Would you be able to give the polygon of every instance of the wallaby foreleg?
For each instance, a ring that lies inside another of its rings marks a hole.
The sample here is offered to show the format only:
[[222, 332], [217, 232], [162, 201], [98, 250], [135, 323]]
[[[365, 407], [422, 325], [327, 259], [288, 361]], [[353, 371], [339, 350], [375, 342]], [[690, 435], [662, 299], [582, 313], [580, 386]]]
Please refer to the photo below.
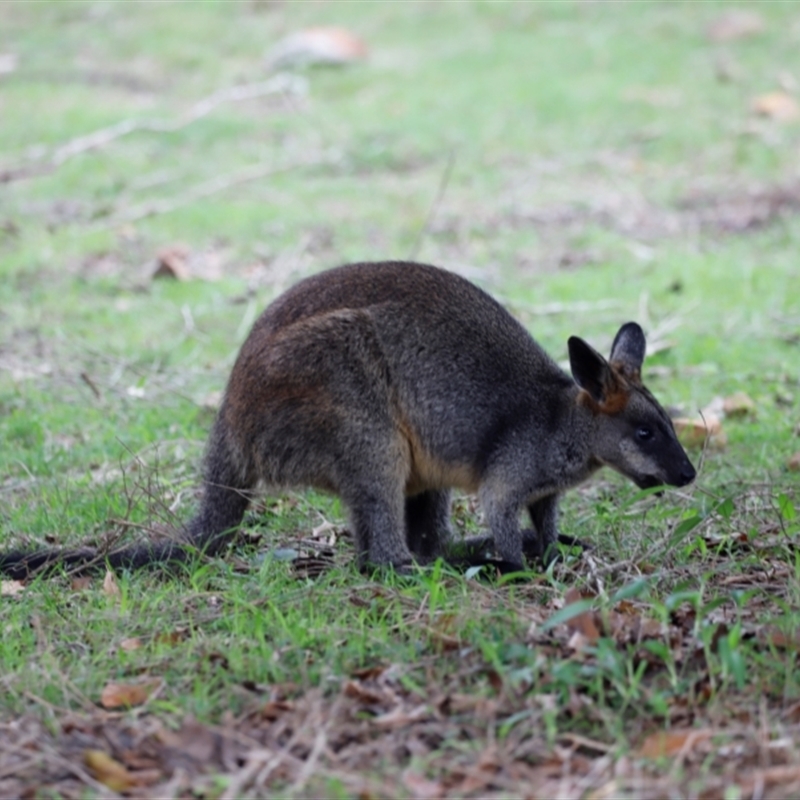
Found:
[[521, 531], [519, 525], [519, 507], [509, 502], [484, 494], [482, 501], [488, 525], [494, 539], [495, 550], [497, 557], [519, 571], [524, 571], [524, 562]]
[[557, 556], [558, 526], [558, 494], [550, 494], [528, 505], [528, 512], [535, 529], [538, 533], [536, 557], [547, 567]]
[[558, 533], [558, 494], [553, 494], [542, 498], [528, 506], [528, 512], [538, 535], [536, 542], [537, 550], [529, 552], [526, 548], [526, 554], [529, 558], [533, 554], [540, 559], [545, 568], [559, 556], [557, 544], [562, 544], [569, 547], [578, 547], [584, 550], [590, 549], [590, 545], [575, 537]]

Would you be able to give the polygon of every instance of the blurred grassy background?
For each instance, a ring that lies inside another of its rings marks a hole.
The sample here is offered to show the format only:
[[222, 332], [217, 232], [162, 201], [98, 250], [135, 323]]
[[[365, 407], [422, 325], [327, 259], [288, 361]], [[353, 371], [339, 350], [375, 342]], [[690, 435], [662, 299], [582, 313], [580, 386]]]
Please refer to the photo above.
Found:
[[[744, 388], [757, 399], [761, 425], [733, 428], [730, 461], [768, 475], [780, 470], [792, 448], [798, 356], [797, 171], [800, 131], [797, 121], [753, 114], [753, 104], [772, 91], [793, 99], [800, 18], [792, 4], [760, 4], [754, 29], [726, 39], [719, 21], [728, 4], [602, 3], [177, 3], [57, 2], [2, 4], [0, 50], [10, 67], [0, 77], [0, 165], [7, 182], [0, 186], [0, 410], [0, 473], [12, 488], [27, 476], [76, 475], [163, 439], [201, 440], [209, 419], [196, 407], [222, 386], [237, 347], [262, 305], [302, 274], [350, 260], [418, 257], [462, 272], [501, 296], [555, 355], [564, 358], [566, 337], [575, 332], [606, 348], [620, 321], [638, 318], [663, 350], [649, 362], [655, 390], [668, 402], [693, 412], [718, 394]], [[307, 26], [342, 25], [367, 42], [369, 59], [340, 69], [307, 69], [283, 76], [288, 90], [219, 105], [202, 119], [180, 126], [186, 112], [213, 93], [270, 80], [265, 56], [283, 37]], [[173, 132], [139, 130], [52, 166], [82, 136], [123, 123], [179, 125]], [[178, 283], [150, 279], [160, 250], [182, 246], [195, 279]], [[240, 180], [253, 167], [267, 173], [259, 180]], [[81, 372], [102, 392], [96, 398]]]

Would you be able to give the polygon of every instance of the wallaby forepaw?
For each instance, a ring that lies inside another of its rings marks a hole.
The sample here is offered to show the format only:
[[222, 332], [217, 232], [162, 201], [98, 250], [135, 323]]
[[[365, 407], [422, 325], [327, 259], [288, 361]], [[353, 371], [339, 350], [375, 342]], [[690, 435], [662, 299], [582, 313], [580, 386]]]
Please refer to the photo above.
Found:
[[504, 576], [516, 573], [523, 573], [529, 571], [523, 563], [511, 560], [498, 558], [487, 560], [487, 566], [495, 567], [494, 568], [500, 576]]
[[559, 535], [558, 540], [548, 545], [542, 558], [542, 562], [547, 569], [552, 563], [563, 560], [566, 554], [563, 549], [579, 549], [581, 554], [586, 551], [591, 549], [591, 545], [571, 536], [566, 536]]
[[560, 545], [566, 548], [578, 548], [581, 552], [593, 549], [591, 544], [572, 536], [559, 534], [556, 541], [545, 544], [539, 532], [533, 529], [526, 529], [522, 531], [523, 551], [528, 561], [536, 561], [543, 565], [546, 570], [552, 563], [562, 558], [562, 553]]
[[558, 534], [558, 543], [567, 547], [578, 548], [582, 551], [588, 551], [593, 549], [593, 545], [578, 538], [567, 535]]

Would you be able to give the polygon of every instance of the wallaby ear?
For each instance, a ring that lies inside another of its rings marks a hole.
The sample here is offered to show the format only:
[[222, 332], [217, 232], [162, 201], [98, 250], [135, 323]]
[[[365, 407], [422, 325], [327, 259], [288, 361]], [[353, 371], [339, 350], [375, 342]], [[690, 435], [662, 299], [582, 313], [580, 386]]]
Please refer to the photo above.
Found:
[[641, 327], [636, 322], [628, 322], [621, 327], [616, 335], [611, 349], [610, 362], [628, 377], [639, 379], [646, 349], [646, 340]]
[[568, 339], [568, 349], [572, 374], [578, 386], [585, 391], [600, 405], [604, 402], [610, 374], [609, 366], [604, 357], [581, 338], [573, 336]]

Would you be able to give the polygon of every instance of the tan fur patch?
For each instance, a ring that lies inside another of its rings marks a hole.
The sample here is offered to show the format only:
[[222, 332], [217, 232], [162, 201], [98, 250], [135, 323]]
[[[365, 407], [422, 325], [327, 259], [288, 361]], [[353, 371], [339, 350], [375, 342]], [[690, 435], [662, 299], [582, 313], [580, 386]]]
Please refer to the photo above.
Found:
[[449, 463], [430, 454], [423, 446], [415, 432], [407, 423], [403, 422], [399, 427], [409, 447], [410, 457], [410, 470], [406, 483], [406, 494], [410, 496], [429, 489], [459, 488], [468, 492], [477, 492], [479, 479], [474, 469], [468, 464]]

